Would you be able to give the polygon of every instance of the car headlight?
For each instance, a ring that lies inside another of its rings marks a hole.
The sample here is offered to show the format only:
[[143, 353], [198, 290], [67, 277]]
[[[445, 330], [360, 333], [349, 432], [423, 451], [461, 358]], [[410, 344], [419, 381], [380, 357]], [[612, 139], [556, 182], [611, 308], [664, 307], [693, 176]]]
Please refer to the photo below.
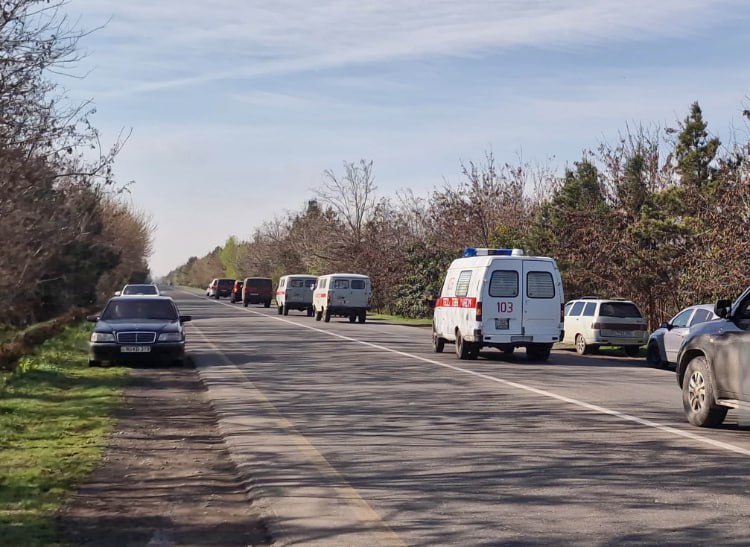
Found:
[[167, 332], [159, 334], [158, 341], [163, 342], [171, 342], [182, 341], [182, 334], [179, 332]]
[[113, 333], [93, 332], [90, 339], [91, 342], [114, 342], [115, 338]]

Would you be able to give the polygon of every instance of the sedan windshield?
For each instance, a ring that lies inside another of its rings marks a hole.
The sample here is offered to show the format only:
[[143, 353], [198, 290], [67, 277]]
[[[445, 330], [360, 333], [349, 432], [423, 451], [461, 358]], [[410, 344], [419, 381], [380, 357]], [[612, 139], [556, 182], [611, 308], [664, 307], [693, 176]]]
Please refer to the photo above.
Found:
[[150, 319], [175, 321], [179, 318], [176, 309], [170, 301], [166, 300], [148, 300], [122, 299], [109, 302], [101, 317], [104, 320], [129, 319], [127, 320]]

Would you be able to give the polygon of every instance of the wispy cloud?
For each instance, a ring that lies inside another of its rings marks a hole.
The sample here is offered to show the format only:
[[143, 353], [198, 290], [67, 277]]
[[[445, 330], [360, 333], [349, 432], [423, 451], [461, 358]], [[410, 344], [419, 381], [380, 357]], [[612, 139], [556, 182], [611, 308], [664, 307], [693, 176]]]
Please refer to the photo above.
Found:
[[725, 18], [735, 8], [744, 5], [744, 0], [572, 0], [431, 0], [382, 0], [367, 2], [351, 0], [274, 0], [216, 0], [210, 3], [179, 0], [132, 0], [128, 1], [78, 0], [73, 5], [93, 21], [111, 17], [106, 33], [112, 44], [98, 43], [95, 48], [109, 48], [135, 61], [133, 67], [147, 66], [156, 55], [169, 61], [170, 70], [161, 77], [145, 77], [136, 71], [129, 79], [133, 85], [118, 92], [145, 92], [231, 79], [295, 73], [403, 59], [418, 59], [434, 56], [471, 56], [493, 51], [510, 51], [527, 45], [542, 48], [584, 48], [603, 42], [629, 41], [682, 36], [714, 20]]

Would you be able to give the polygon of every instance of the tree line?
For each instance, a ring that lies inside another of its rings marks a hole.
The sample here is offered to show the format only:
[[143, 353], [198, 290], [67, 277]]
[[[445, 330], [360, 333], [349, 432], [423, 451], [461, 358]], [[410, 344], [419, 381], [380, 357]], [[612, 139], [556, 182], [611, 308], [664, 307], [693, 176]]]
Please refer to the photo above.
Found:
[[605, 143], [582, 154], [581, 159], [560, 172], [545, 165], [498, 163], [490, 152], [479, 162], [463, 163], [461, 182], [434, 189], [427, 198], [418, 197], [408, 190], [389, 197], [377, 195], [372, 161], [345, 162], [340, 172], [326, 171], [314, 197], [299, 210], [282, 214], [258, 227], [245, 242], [233, 236], [202, 258], [193, 257], [167, 275], [173, 283], [204, 287], [215, 277], [278, 276], [288, 273], [324, 274], [334, 271], [365, 273], [373, 278], [375, 307], [383, 311], [417, 318], [431, 315], [429, 296], [439, 292], [447, 266], [466, 246], [513, 247], [556, 259], [563, 275], [567, 299], [589, 295], [630, 298], [638, 304], [653, 326], [685, 306], [738, 295], [750, 282], [743, 253], [750, 237], [750, 191], [748, 174], [749, 142], [724, 144], [710, 133], [697, 101], [675, 128], [627, 128], [615, 143]]
[[0, 5], [0, 242], [0, 323], [21, 324], [49, 318], [75, 306], [89, 305], [131, 279], [148, 278], [147, 259], [151, 251], [151, 220], [126, 201], [127, 188], [117, 185], [113, 173], [113, 160], [126, 139], [121, 137], [111, 148], [102, 149], [99, 133], [92, 123], [94, 108], [90, 102], [76, 103], [70, 101], [60, 83], [65, 76], [73, 77], [80, 58], [79, 42], [87, 33], [68, 20], [63, 11], [65, 1], [35, 0], [1, 0]]

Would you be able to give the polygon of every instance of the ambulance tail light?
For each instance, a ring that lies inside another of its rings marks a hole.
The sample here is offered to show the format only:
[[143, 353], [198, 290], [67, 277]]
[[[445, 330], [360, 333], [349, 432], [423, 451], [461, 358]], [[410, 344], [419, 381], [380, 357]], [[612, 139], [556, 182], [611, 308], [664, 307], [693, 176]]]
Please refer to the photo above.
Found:
[[475, 309], [476, 315], [476, 321], [481, 323], [482, 319], [482, 302], [477, 302], [476, 305]]
[[327, 303], [330, 304], [331, 300], [331, 295], [330, 291], [328, 291], [326, 297], [327, 295]]

